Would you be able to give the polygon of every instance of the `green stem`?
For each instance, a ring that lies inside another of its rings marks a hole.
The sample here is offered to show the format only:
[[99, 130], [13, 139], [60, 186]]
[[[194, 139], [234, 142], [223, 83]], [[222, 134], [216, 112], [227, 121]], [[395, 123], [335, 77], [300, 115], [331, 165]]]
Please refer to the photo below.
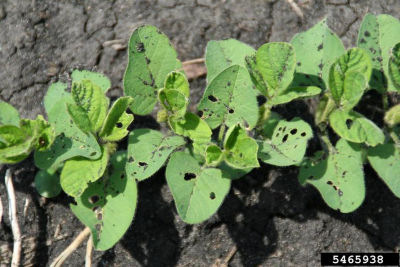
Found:
[[226, 127], [225, 124], [222, 124], [220, 127], [218, 136], [218, 140], [221, 144], [222, 143]]
[[267, 121], [269, 119], [271, 112], [271, 108], [273, 108], [266, 103], [264, 105], [260, 107], [259, 116], [259, 118], [257, 124], [258, 127], [262, 126], [266, 120]]
[[382, 94], [382, 105], [385, 112], [387, 111], [389, 106], [388, 95], [386, 91]]
[[323, 111], [322, 110], [321, 116], [317, 117], [316, 120], [316, 124], [318, 125], [322, 123], [327, 121], [328, 119], [328, 117], [333, 109], [334, 109], [335, 105], [335, 104], [334, 100], [330, 97], [328, 97], [328, 100]]
[[321, 141], [322, 141], [321, 143], [325, 151], [331, 154], [335, 151], [335, 147], [332, 144], [326, 131], [327, 130], [324, 130], [318, 135]]

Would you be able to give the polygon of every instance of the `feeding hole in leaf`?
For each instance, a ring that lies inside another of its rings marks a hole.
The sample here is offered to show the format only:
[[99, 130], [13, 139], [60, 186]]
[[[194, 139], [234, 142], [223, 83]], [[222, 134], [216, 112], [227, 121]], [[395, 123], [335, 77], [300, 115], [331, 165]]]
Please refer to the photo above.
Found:
[[197, 177], [196, 174], [192, 173], [185, 173], [184, 178], [185, 181], [190, 181], [188, 180], [195, 179]]
[[45, 139], [42, 137], [39, 138], [39, 143], [40, 147], [44, 147], [47, 143]]
[[[90, 203], [93, 204], [97, 203], [99, 200], [100, 199], [98, 195], [94, 195], [90, 197], [89, 200]], [[96, 208], [98, 208], [97, 206]]]
[[211, 192], [210, 195], [210, 199], [212, 200], [216, 198], [216, 196], [214, 192]]
[[342, 192], [339, 188], [338, 193], [338, 195], [341, 196], [343, 195], [343, 190]]
[[122, 128], [123, 124], [121, 122], [117, 122], [116, 125], [117, 128]]
[[102, 220], [102, 213], [98, 213], [97, 216], [97, 220]]
[[263, 95], [258, 95], [257, 98], [258, 106], [262, 106], [265, 102], [266, 103], [267, 100], [265, 96]]
[[133, 157], [129, 157], [128, 162], [130, 163], [134, 162], [134, 158]]
[[231, 107], [228, 112], [231, 114], [235, 112], [234, 111]]
[[293, 135], [295, 135], [297, 133], [297, 129], [295, 128], [293, 129], [289, 132]]
[[137, 43], [136, 47], [138, 52], [145, 52], [144, 44], [140, 42], [138, 43]]
[[125, 178], [125, 174], [123, 172], [120, 176], [121, 179], [124, 179]]
[[303, 131], [301, 134], [302, 137], [305, 137], [306, 135], [305, 131], [304, 133]]
[[366, 37], [369, 37], [370, 35], [369, 31], [365, 31], [364, 34]]
[[148, 165], [146, 162], [144, 162], [140, 161], [139, 163], [138, 161], [138, 164], [140, 167], [144, 167]]
[[350, 129], [353, 123], [353, 120], [349, 119], [346, 120], [346, 125], [348, 129]]
[[318, 46], [318, 50], [319, 52], [322, 48], [323, 50], [323, 43], [322, 43]]
[[218, 100], [214, 95], [210, 95], [209, 94], [208, 99], [213, 102], [217, 102]]
[[96, 213], [100, 210], [100, 207], [98, 206], [96, 206], [92, 208], [92, 211]]
[[101, 224], [96, 224], [95, 227], [96, 231], [99, 232], [101, 231]]
[[198, 113], [197, 113], [199, 117], [202, 117], [203, 115], [203, 111], [201, 110], [199, 110]]
[[91, 156], [95, 156], [96, 154], [96, 152], [93, 152], [89, 155]]
[[288, 138], [288, 134], [285, 134], [283, 138], [282, 137], [282, 142], [285, 143], [286, 142]]

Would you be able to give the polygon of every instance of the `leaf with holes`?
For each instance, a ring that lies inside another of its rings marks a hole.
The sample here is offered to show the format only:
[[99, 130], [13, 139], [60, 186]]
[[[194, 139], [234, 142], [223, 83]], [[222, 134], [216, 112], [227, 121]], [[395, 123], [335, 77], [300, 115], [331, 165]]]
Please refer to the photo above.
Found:
[[126, 151], [119, 151], [111, 157], [110, 161], [113, 167], [111, 173], [99, 180], [90, 184], [80, 197], [75, 198], [77, 204], [70, 205], [72, 211], [79, 219], [83, 223], [90, 228], [92, 235], [94, 246], [96, 250], [107, 250], [116, 244], [123, 236], [128, 229], [134, 217], [137, 203], [137, 189], [136, 180], [126, 178], [125, 169], [126, 155]]
[[160, 102], [165, 109], [166, 110], [171, 112], [174, 119], [180, 119], [184, 117], [187, 109], [188, 101], [189, 101], [187, 97], [179, 91], [174, 89], [168, 89], [164, 88], [159, 91], [158, 97]]
[[287, 43], [278, 42], [276, 43], [268, 43], [261, 46], [257, 51], [255, 57], [247, 57], [249, 71], [258, 88], [264, 88], [260, 91], [267, 97], [271, 99], [274, 95], [278, 95], [288, 88], [293, 79], [293, 77], [295, 66], [295, 53], [291, 44]]
[[392, 107], [387, 111], [386, 111], [384, 119], [386, 124], [392, 127], [398, 124], [400, 124], [400, 104], [399, 104]]
[[77, 157], [70, 159], [66, 161], [60, 175], [60, 181], [62, 188], [64, 192], [71, 196], [76, 197], [80, 196], [88, 186], [88, 184], [97, 180], [102, 177], [107, 166], [109, 158], [109, 154], [105, 146], [104, 148], [103, 146], [101, 158], [95, 160], [91, 160], [83, 157]]
[[361, 98], [366, 88], [371, 75], [372, 67], [371, 61], [364, 49], [357, 48], [350, 49], [333, 63], [330, 69], [329, 76], [329, 86], [332, 97], [338, 106], [342, 107], [343, 109], [350, 110], [356, 105]]
[[224, 144], [224, 154], [225, 162], [233, 168], [242, 169], [252, 168], [259, 167], [259, 163], [257, 157], [258, 146], [256, 141], [252, 138], [248, 136], [245, 130], [239, 125], [236, 125], [229, 128], [225, 135]]
[[130, 132], [128, 143], [128, 158], [126, 166], [126, 171], [129, 176], [141, 181], [150, 177], [161, 168], [171, 153], [179, 147], [185, 145], [185, 140], [179, 136], [163, 136], [162, 132], [148, 129], [137, 129]]
[[206, 162], [207, 166], [217, 166], [222, 161], [223, 157], [223, 153], [220, 147], [216, 145], [211, 145], [207, 147], [206, 152]]
[[[229, 40], [209, 41], [207, 44], [206, 50], [205, 61], [207, 69], [207, 82], [209, 83], [219, 74], [226, 69], [234, 65], [239, 65], [242, 67], [246, 67], [245, 57], [255, 53], [254, 49], [246, 44], [234, 39], [227, 39]], [[250, 79], [249, 75], [247, 79]]]
[[312, 130], [308, 123], [298, 118], [296, 118], [291, 121], [286, 121], [282, 120], [276, 125], [271, 139], [258, 142], [259, 148], [258, 157], [264, 162], [272, 165], [281, 166], [288, 166], [297, 164], [301, 162], [306, 151], [308, 140], [312, 138], [313, 136]]
[[[89, 123], [89, 127], [92, 133], [97, 133], [100, 129], [103, 124], [105, 118], [107, 113], [109, 102], [108, 98], [106, 98], [100, 87], [88, 80], [84, 80], [80, 82], [75, 82], [72, 84], [71, 93], [73, 100], [74, 98], [75, 105], [80, 107], [74, 110], [78, 113], [70, 114], [77, 126], [83, 130], [81, 125]], [[80, 116], [77, 117], [76, 118], [75, 114]], [[68, 109], [70, 112], [70, 105]], [[82, 120], [82, 122], [78, 121]]]
[[389, 188], [396, 196], [400, 198], [400, 179], [399, 181], [400, 173], [400, 154], [399, 149], [396, 149], [395, 145], [391, 143], [380, 145], [374, 147], [370, 147], [368, 150], [368, 160], [373, 168], [386, 184]]
[[11, 105], [3, 101], [0, 101], [0, 125], [10, 125], [19, 126], [20, 118], [18, 111]]
[[133, 100], [131, 97], [119, 97], [114, 103], [109, 111], [102, 127], [100, 131], [99, 135], [103, 140], [108, 141], [118, 141], [125, 137], [128, 133], [127, 127], [132, 123], [134, 118], [132, 114], [127, 114], [126, 111], [129, 106]]
[[366, 118], [362, 115], [354, 111], [350, 111], [348, 112], [340, 110], [335, 110], [330, 114], [329, 119], [330, 125], [335, 132], [341, 137], [351, 142], [358, 143], [364, 143], [364, 142], [370, 146], [374, 146], [384, 143], [385, 137], [381, 129], [377, 126], [371, 121]]
[[365, 189], [363, 168], [362, 151], [358, 145], [349, 143], [341, 138], [336, 145], [336, 151], [324, 158], [322, 153], [317, 153], [318, 157], [311, 159], [305, 161], [300, 170], [299, 176], [299, 180], [302, 185], [309, 183], [317, 189], [328, 206], [343, 213], [348, 213], [357, 209], [362, 203], [365, 197]]
[[339, 37], [329, 29], [326, 18], [324, 19], [307, 31], [295, 35], [291, 41], [296, 54], [296, 66], [294, 78], [292, 86], [302, 86], [313, 85], [325, 89], [328, 84], [329, 68], [334, 61], [346, 51]]
[[37, 191], [40, 195], [44, 197], [49, 198], [55, 197], [59, 195], [61, 191], [60, 179], [59, 175], [54, 172], [55, 171], [44, 170], [40, 170], [36, 173], [34, 183], [35, 183], [35, 187]]
[[157, 101], [157, 91], [162, 87], [167, 74], [182, 67], [181, 63], [177, 58], [176, 52], [170, 43], [169, 39], [154, 26], [147, 25], [138, 28], [134, 31], [129, 41], [128, 54], [129, 58], [124, 77], [124, 89], [125, 95], [134, 97], [134, 99], [130, 107], [133, 113], [141, 115], [149, 114], [153, 109]]
[[391, 53], [389, 60], [388, 68], [390, 80], [394, 87], [398, 91], [400, 91], [400, 43], [398, 43], [392, 48]]
[[376, 16], [372, 14], [366, 14], [363, 20], [359, 30], [357, 46], [365, 49], [370, 56], [372, 60], [373, 69], [372, 78], [370, 82], [371, 87], [378, 90], [379, 92], [383, 92], [387, 90], [392, 91], [396, 91], [396, 88], [393, 83], [389, 78], [389, 65], [390, 51], [396, 44], [400, 42], [400, 22], [395, 18], [389, 15], [380, 15]]
[[238, 65], [234, 65], [224, 70], [215, 77], [207, 87], [199, 104], [198, 108], [203, 114], [202, 116], [211, 128], [214, 129], [223, 124], [224, 124], [230, 127], [239, 123], [246, 127], [252, 128], [256, 125], [258, 118], [258, 107], [256, 95], [256, 91], [252, 88], [252, 84], [248, 77], [248, 73], [246, 69]]
[[73, 82], [82, 82], [80, 81], [88, 80], [94, 84], [101, 88], [102, 92], [105, 93], [111, 88], [111, 83], [109, 79], [101, 73], [93, 72], [85, 70], [74, 70], [71, 75], [72, 81]]
[[175, 152], [170, 159], [166, 169], [166, 177], [168, 185], [172, 193], [178, 213], [184, 222], [192, 224], [199, 223], [211, 217], [218, 209], [222, 203], [230, 188], [230, 180], [221, 176], [221, 171], [215, 168], [209, 168], [201, 167], [196, 160], [189, 154], [182, 152]]

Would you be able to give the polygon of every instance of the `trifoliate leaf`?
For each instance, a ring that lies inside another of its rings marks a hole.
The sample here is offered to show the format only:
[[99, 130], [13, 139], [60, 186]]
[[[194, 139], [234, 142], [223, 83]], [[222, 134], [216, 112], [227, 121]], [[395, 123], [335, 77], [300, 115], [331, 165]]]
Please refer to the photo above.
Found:
[[109, 79], [101, 73], [93, 72], [85, 70], [74, 70], [71, 75], [72, 81], [73, 82], [80, 82], [84, 80], [88, 80], [94, 84], [101, 88], [102, 92], [105, 93], [111, 88], [111, 83]]
[[222, 177], [220, 170], [213, 168], [202, 168], [192, 156], [183, 152], [175, 152], [170, 159], [166, 169], [166, 177], [168, 185], [172, 193], [178, 213], [184, 222], [192, 224], [199, 223], [211, 217], [218, 209], [222, 203], [230, 188], [230, 180]]
[[50, 171], [48, 170], [40, 170], [36, 173], [34, 183], [35, 183], [35, 187], [39, 194], [44, 197], [49, 198], [55, 197], [58, 196], [61, 191], [60, 178], [58, 174]]
[[109, 157], [108, 152], [104, 147], [102, 151], [102, 156], [98, 159], [94, 160], [90, 160], [83, 157], [77, 157], [70, 159], [66, 161], [61, 173], [60, 180], [61, 185], [64, 192], [71, 196], [76, 197], [80, 196], [88, 186], [88, 183], [93, 182], [97, 180], [102, 177], [107, 166]]
[[339, 37], [330, 30], [325, 19], [324, 19], [305, 32], [296, 34], [291, 41], [296, 53], [296, 71], [292, 86], [302, 86], [313, 85], [325, 89], [328, 84], [329, 68], [334, 61], [346, 51]]
[[211, 145], [207, 147], [206, 152], [206, 164], [209, 166], [216, 166], [220, 163], [223, 158], [223, 153], [220, 147], [216, 145]]
[[259, 163], [257, 157], [258, 146], [256, 141], [252, 138], [248, 136], [245, 130], [239, 125], [235, 125], [228, 129], [225, 135], [224, 144], [224, 154], [225, 162], [229, 165], [234, 168], [243, 169], [259, 167]]
[[170, 43], [169, 39], [154, 26], [147, 25], [137, 28], [133, 33], [129, 42], [128, 54], [129, 58], [124, 77], [124, 89], [125, 95], [134, 97], [134, 99], [130, 107], [134, 114], [145, 115], [150, 113], [153, 109], [157, 101], [157, 91], [162, 87], [167, 74], [182, 67], [181, 63], [177, 58], [176, 52]]
[[249, 75], [246, 69], [238, 65], [234, 65], [224, 70], [217, 75], [206, 88], [202, 99], [199, 104], [198, 109], [204, 112], [202, 116], [213, 130], [222, 124], [224, 124], [230, 127], [239, 123], [247, 127], [252, 128], [256, 125], [258, 118], [258, 107], [256, 95], [256, 91], [252, 87], [251, 80], [249, 79]]
[[174, 120], [171, 116], [168, 121], [171, 128], [176, 134], [184, 136], [189, 138], [195, 143], [202, 144], [206, 144], [210, 141], [212, 132], [210, 128], [206, 122], [193, 113], [187, 112], [184, 118], [184, 122], [178, 120]]
[[163, 136], [162, 133], [154, 130], [146, 129], [138, 129], [130, 132], [128, 143], [128, 158], [126, 166], [126, 172], [130, 178], [132, 177], [140, 181], [147, 179], [162, 167], [170, 154], [180, 146], [185, 145], [185, 140], [179, 136]]
[[386, 124], [387, 124], [391, 127], [395, 126], [396, 124], [400, 124], [400, 104], [394, 106], [387, 111], [386, 111], [384, 119]]
[[360, 114], [354, 111], [350, 111], [348, 112], [340, 110], [335, 110], [330, 114], [329, 119], [330, 124], [333, 130], [341, 137], [351, 142], [358, 143], [364, 143], [364, 142], [370, 146], [374, 146], [384, 143], [385, 137], [381, 129], [372, 122]]
[[10, 125], [19, 126], [20, 117], [18, 111], [11, 105], [3, 101], [0, 101], [0, 125]]
[[318, 153], [317, 158], [306, 160], [300, 170], [299, 176], [299, 180], [301, 184], [309, 183], [317, 189], [328, 206], [343, 213], [348, 213], [357, 209], [362, 203], [365, 197], [365, 190], [362, 155], [362, 151], [358, 145], [349, 143], [341, 138], [336, 145], [336, 151], [324, 158], [322, 153]]
[[132, 101], [133, 101], [131, 97], [119, 97], [114, 103], [108, 113], [99, 135], [103, 140], [110, 141], [118, 141], [125, 137], [128, 133], [127, 127], [132, 123], [134, 118], [132, 114], [127, 114], [126, 111]]
[[83, 223], [90, 228], [92, 235], [94, 246], [96, 250], [107, 250], [116, 244], [123, 236], [131, 224], [135, 213], [137, 201], [137, 189], [136, 180], [127, 178], [124, 170], [126, 159], [126, 151], [119, 151], [111, 157], [110, 161], [113, 167], [111, 173], [98, 181], [91, 183], [80, 197], [75, 198], [77, 204], [70, 205], [72, 211], [79, 219]]
[[207, 69], [207, 82], [209, 83], [219, 74], [226, 69], [234, 65], [239, 65], [246, 68], [245, 58], [255, 53], [254, 49], [246, 44], [234, 39], [227, 39], [229, 40], [211, 41], [207, 42], [205, 61]]
[[288, 166], [297, 164], [301, 162], [306, 151], [308, 140], [312, 138], [313, 136], [312, 130], [308, 123], [295, 117], [292, 121], [287, 121], [281, 120], [277, 125], [270, 140], [260, 141], [258, 142], [259, 146], [258, 156], [263, 162], [278, 166]]

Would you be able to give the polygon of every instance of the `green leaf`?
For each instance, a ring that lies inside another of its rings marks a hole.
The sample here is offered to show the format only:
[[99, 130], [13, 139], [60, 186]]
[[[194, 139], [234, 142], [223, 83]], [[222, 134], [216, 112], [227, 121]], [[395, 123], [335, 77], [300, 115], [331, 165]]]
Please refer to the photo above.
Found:
[[68, 112], [74, 123], [80, 130], [86, 134], [90, 133], [92, 130], [91, 122], [88, 116], [87, 111], [83, 108], [74, 104], [67, 104], [67, 108]]
[[311, 128], [308, 123], [298, 118], [296, 118], [291, 121], [287, 121], [281, 120], [277, 125], [270, 140], [258, 141], [259, 147], [258, 157], [264, 162], [272, 165], [281, 166], [288, 166], [297, 164], [301, 162], [306, 151], [308, 140], [314, 136]]
[[132, 122], [134, 118], [132, 114], [127, 114], [126, 111], [129, 106], [133, 100], [131, 97], [119, 97], [114, 103], [108, 113], [99, 135], [103, 140], [110, 141], [118, 141], [125, 137], [128, 133], [127, 129]]
[[88, 186], [88, 183], [93, 182], [97, 180], [102, 177], [107, 166], [109, 157], [107, 149], [104, 147], [102, 151], [102, 156], [98, 159], [94, 160], [90, 160], [83, 157], [77, 157], [70, 159], [66, 161], [61, 173], [60, 180], [61, 185], [64, 192], [71, 196], [76, 197], [80, 196]]
[[293, 100], [317, 95], [321, 92], [321, 89], [317, 87], [313, 86], [307, 86], [303, 87], [291, 87], [286, 90], [280, 94], [274, 97], [269, 101], [268, 102], [269, 105], [273, 106], [290, 102]]
[[206, 152], [206, 164], [209, 166], [216, 166], [220, 163], [223, 158], [223, 153], [221, 149], [221, 148], [216, 145], [211, 145], [207, 147]]
[[171, 89], [177, 90], [187, 98], [189, 98], [190, 94], [189, 82], [188, 81], [186, 77], [183, 73], [175, 71], [171, 71], [167, 76], [165, 80], [164, 87], [164, 89], [170, 90]]
[[397, 43], [393, 48], [390, 55], [388, 68], [390, 80], [393, 85], [396, 89], [398, 91], [400, 91], [400, 43]]
[[364, 143], [364, 142], [370, 146], [374, 146], [384, 143], [385, 137], [381, 129], [377, 126], [371, 121], [366, 118], [362, 115], [354, 111], [349, 111], [335, 110], [330, 114], [329, 119], [330, 124], [333, 130], [341, 137], [351, 142], [358, 143]]
[[324, 19], [307, 31], [295, 35], [291, 41], [291, 43], [295, 50], [297, 60], [296, 65], [296, 72], [293, 86], [299, 86], [314, 85], [324, 89], [328, 85], [329, 69], [332, 63], [346, 51], [339, 37], [330, 30], [325, 19]]
[[73, 84], [75, 82], [80, 82], [85, 80], [89, 80], [90, 81], [94, 84], [101, 88], [102, 92], [105, 93], [111, 88], [111, 83], [109, 79], [104, 75], [100, 73], [93, 72], [85, 70], [74, 70], [71, 75], [72, 80]]
[[384, 119], [386, 124], [390, 126], [391, 127], [395, 126], [396, 124], [400, 124], [400, 104], [399, 104], [392, 107], [387, 111], [386, 111]]
[[11, 164], [20, 162], [24, 159], [30, 154], [33, 144], [32, 145], [33, 138], [25, 133], [23, 130], [13, 125], [2, 125], [0, 128], [0, 163]]
[[258, 146], [256, 141], [252, 138], [248, 136], [245, 130], [239, 125], [236, 125], [229, 128], [225, 135], [224, 148], [225, 162], [229, 165], [234, 168], [242, 169], [259, 167], [259, 163], [257, 157]]
[[[88, 80], [84, 80], [80, 82], [74, 82], [72, 85], [71, 94], [73, 98], [76, 105], [83, 109], [90, 122], [90, 127], [93, 134], [100, 130], [106, 116], [109, 104], [107, 99], [102, 91], [100, 87]], [[80, 111], [78, 119], [83, 118]], [[83, 123], [87, 123], [85, 120]]]
[[275, 112], [271, 112], [268, 118], [268, 120], [266, 120], [262, 126], [262, 136], [265, 138], [271, 139], [275, 128], [282, 119], [280, 115], [279, 114]]
[[374, 88], [381, 92], [388, 90], [389, 91], [397, 91], [393, 83], [389, 78], [389, 65], [390, 51], [396, 44], [400, 42], [400, 22], [395, 18], [389, 15], [381, 15], [375, 16], [371, 14], [367, 14], [364, 18], [359, 31], [358, 40], [358, 46], [365, 49], [369, 54], [372, 59], [372, 62], [374, 70], [370, 84], [372, 88]]
[[263, 80], [262, 85], [257, 86], [258, 88], [266, 85], [268, 87], [260, 91], [269, 98], [271, 98], [275, 95], [278, 95], [287, 89], [287, 88], [292, 81], [295, 67], [295, 53], [292, 44], [280, 42], [276, 43], [268, 43], [261, 46], [257, 51], [255, 59], [255, 65], [249, 64], [250, 69], [250, 73], [255, 81]]
[[161, 132], [148, 129], [138, 129], [130, 132], [128, 143], [128, 161], [126, 165], [126, 171], [129, 176], [141, 181], [148, 178], [161, 168], [171, 153], [179, 147], [185, 145], [185, 140], [179, 136], [163, 136]]
[[11, 105], [3, 101], [0, 101], [0, 125], [10, 125], [19, 126], [20, 117], [18, 111]]
[[239, 65], [242, 67], [246, 67], [245, 57], [255, 53], [255, 50], [251, 47], [237, 40], [233, 39], [227, 39], [229, 40], [211, 41], [207, 43], [205, 60], [207, 71], [207, 82], [209, 83], [219, 74], [226, 69], [234, 65]]
[[129, 42], [128, 54], [129, 58], [124, 77], [124, 89], [125, 95], [135, 98], [130, 107], [133, 113], [141, 115], [149, 114], [153, 109], [157, 101], [157, 91], [162, 87], [167, 74], [182, 67], [181, 63], [177, 58], [176, 52], [170, 43], [169, 39], [154, 26], [147, 25], [137, 28], [133, 33]]
[[68, 85], [64, 83], [58, 82], [51, 84], [47, 91], [46, 95], [44, 97], [44, 101], [43, 101], [45, 109], [49, 117], [49, 122], [51, 116], [53, 121], [55, 120], [56, 116], [55, 111], [53, 115], [49, 112], [54, 109], [54, 110], [58, 110], [58, 112], [65, 109], [67, 103], [73, 103], [73, 100], [70, 93], [66, 91]]
[[218, 209], [222, 203], [230, 188], [230, 180], [222, 177], [220, 170], [213, 168], [202, 168], [192, 156], [183, 152], [175, 152], [170, 159], [166, 169], [166, 177], [168, 185], [172, 193], [178, 213], [184, 222], [192, 224], [199, 223], [211, 217]]
[[343, 213], [348, 213], [357, 209], [362, 203], [365, 197], [365, 189], [363, 168], [362, 151], [358, 145], [349, 143], [340, 138], [336, 145], [336, 151], [325, 158], [322, 153], [317, 153], [319, 157], [305, 161], [300, 170], [299, 179], [301, 184], [309, 183], [317, 189], [328, 206]]
[[39, 170], [36, 174], [34, 182], [35, 183], [35, 187], [39, 194], [44, 197], [49, 198], [55, 197], [59, 195], [61, 191], [60, 179], [59, 175], [48, 170]]
[[330, 69], [329, 76], [329, 87], [333, 98], [337, 104], [337, 105], [349, 110], [355, 106], [361, 98], [366, 88], [371, 75], [372, 67], [371, 59], [365, 51], [364, 49], [357, 48], [350, 49], [333, 63]]
[[194, 142], [200, 144], [204, 144], [209, 142], [211, 138], [212, 133], [210, 128], [206, 122], [193, 113], [187, 112], [184, 117], [184, 121], [175, 120], [171, 116], [168, 121], [171, 128], [176, 134], [184, 136], [190, 138]]
[[[21, 129], [26, 133], [30, 131], [32, 131], [31, 135], [33, 139], [33, 143], [35, 147], [38, 151], [43, 151], [51, 147], [55, 139], [55, 133], [53, 127], [44, 119], [42, 115], [38, 115], [36, 119], [37, 120], [21, 120]], [[28, 123], [30, 130], [26, 129], [26, 126], [23, 125], [24, 121], [28, 121]]]
[[400, 179], [399, 181], [400, 173], [400, 153], [398, 149], [396, 149], [395, 145], [391, 143], [385, 144], [374, 147], [370, 147], [368, 150], [368, 160], [373, 168], [386, 184], [389, 188], [396, 196], [400, 198]]
[[222, 172], [222, 177], [232, 180], [235, 180], [240, 178], [251, 172], [253, 169], [252, 167], [243, 169], [240, 169], [232, 167], [225, 162], [226, 161], [222, 161], [218, 166], [218, 170], [219, 168]]
[[96, 250], [107, 250], [116, 244], [123, 236], [131, 224], [135, 213], [137, 202], [137, 189], [136, 180], [127, 178], [124, 170], [126, 159], [126, 151], [119, 151], [112, 156], [110, 161], [113, 167], [111, 173], [105, 177], [95, 182], [90, 184], [83, 194], [79, 197], [75, 199], [77, 203], [76, 205], [72, 204], [70, 206], [72, 211], [79, 219], [83, 223], [90, 228], [92, 235], [94, 246]]
[[203, 116], [212, 129], [216, 129], [219, 125], [224, 124], [230, 127], [239, 123], [251, 128], [255, 127], [258, 119], [258, 107], [256, 95], [256, 91], [252, 87], [247, 70], [239, 65], [234, 65], [224, 70], [215, 77], [207, 87], [197, 109], [203, 111]]
[[175, 119], [180, 119], [184, 117], [187, 109], [187, 107], [189, 100], [184, 94], [177, 90], [173, 89], [168, 89], [164, 88], [159, 91], [159, 95], [158, 95], [160, 103], [162, 104], [165, 109], [171, 112]]

